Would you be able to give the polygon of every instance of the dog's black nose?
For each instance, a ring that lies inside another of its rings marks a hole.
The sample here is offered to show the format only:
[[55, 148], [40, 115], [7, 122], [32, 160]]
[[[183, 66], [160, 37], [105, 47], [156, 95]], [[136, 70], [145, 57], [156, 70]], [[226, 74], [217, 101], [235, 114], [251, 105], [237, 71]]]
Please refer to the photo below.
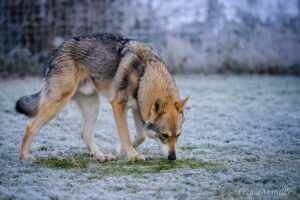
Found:
[[168, 155], [168, 160], [176, 160], [176, 154], [173, 152]]

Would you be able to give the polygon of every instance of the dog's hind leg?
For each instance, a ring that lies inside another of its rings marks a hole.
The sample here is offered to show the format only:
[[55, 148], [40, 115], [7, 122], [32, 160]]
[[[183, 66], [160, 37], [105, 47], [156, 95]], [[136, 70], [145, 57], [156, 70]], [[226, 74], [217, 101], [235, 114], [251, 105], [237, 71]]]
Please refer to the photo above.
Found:
[[143, 130], [143, 126], [141, 118], [138, 110], [136, 109], [138, 108], [133, 108], [132, 111], [133, 116], [136, 128], [137, 135], [136, 136], [135, 140], [133, 142], [133, 147], [136, 148], [141, 144], [143, 143], [146, 137], [146, 136]]
[[50, 99], [46, 98], [44, 98], [43, 103], [42, 101], [37, 115], [33, 120], [27, 127], [26, 132], [23, 138], [21, 149], [21, 159], [26, 160], [32, 160], [36, 159], [30, 154], [30, 148], [33, 138], [41, 128], [57, 115], [64, 107], [69, 101], [71, 97], [71, 93], [70, 93], [60, 100], [58, 101], [54, 101]]
[[104, 154], [101, 152], [96, 144], [95, 138], [94, 127], [95, 123], [97, 119], [99, 107], [99, 97], [97, 93], [95, 91], [95, 93], [88, 95], [84, 95], [79, 93], [74, 96], [74, 99], [77, 103], [81, 111], [83, 119], [83, 126], [81, 134], [81, 136], [90, 152], [93, 157], [100, 162], [110, 161], [114, 159], [114, 156], [109, 154]]
[[65, 67], [59, 74], [54, 74], [46, 79], [46, 85], [43, 89], [41, 99], [39, 103], [39, 107], [37, 115], [27, 127], [25, 135], [24, 135], [21, 147], [21, 159], [26, 160], [30, 159], [32, 160], [36, 159], [30, 154], [30, 148], [32, 141], [34, 137], [40, 129], [58, 114], [70, 100], [75, 92], [77, 87], [78, 81], [78, 77], [76, 74], [77, 71], [73, 63], [63, 63]]

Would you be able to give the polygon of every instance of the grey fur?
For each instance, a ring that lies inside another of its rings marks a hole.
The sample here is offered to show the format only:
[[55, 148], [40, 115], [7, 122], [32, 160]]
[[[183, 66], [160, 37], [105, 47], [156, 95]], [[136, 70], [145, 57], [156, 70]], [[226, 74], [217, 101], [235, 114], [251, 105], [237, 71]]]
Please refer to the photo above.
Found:
[[77, 64], [81, 64], [88, 68], [90, 74], [94, 76], [91, 78], [102, 80], [112, 79], [116, 73], [118, 65], [121, 59], [121, 52], [125, 46], [130, 40], [117, 35], [102, 34], [100, 35], [96, 35], [75, 37], [65, 41], [56, 50], [53, 54], [49, 61], [46, 71], [45, 77], [48, 78], [51, 74], [55, 74], [60, 73], [62, 66], [58, 64], [63, 61], [70, 60], [74, 60]]
[[35, 94], [21, 97], [16, 103], [16, 104], [15, 108], [17, 112], [30, 116], [34, 116], [37, 114], [38, 110], [39, 103], [41, 95], [41, 91]]

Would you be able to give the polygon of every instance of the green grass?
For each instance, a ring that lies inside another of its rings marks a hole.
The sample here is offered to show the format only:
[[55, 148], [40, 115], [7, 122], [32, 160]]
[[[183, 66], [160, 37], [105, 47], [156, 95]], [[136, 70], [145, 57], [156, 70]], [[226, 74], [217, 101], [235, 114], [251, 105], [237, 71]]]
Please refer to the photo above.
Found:
[[[57, 158], [59, 157], [41, 158], [36, 161], [37, 165], [53, 169], [60, 169], [69, 170], [73, 169], [78, 170], [85, 172], [89, 172], [96, 173], [100, 175], [108, 175], [117, 176], [133, 174], [154, 173], [165, 171], [180, 169], [202, 169], [214, 171], [218, 171], [224, 169], [222, 165], [214, 163], [206, 162], [194, 159], [185, 159], [173, 161], [169, 161], [165, 159], [161, 158], [156, 158], [148, 159], [145, 161], [132, 161], [124, 162], [118, 161], [103, 163], [99, 163], [91, 158], [87, 156], [73, 156], [75, 157]], [[98, 178], [96, 176], [89, 178]]]

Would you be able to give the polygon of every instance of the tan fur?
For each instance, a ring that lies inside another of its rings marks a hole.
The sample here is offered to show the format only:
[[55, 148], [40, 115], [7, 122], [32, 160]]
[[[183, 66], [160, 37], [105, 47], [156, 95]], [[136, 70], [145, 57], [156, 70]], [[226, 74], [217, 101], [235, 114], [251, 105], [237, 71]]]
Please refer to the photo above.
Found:
[[141, 112], [143, 116], [143, 118], [149, 118], [151, 113], [151, 109], [154, 104], [155, 100], [160, 99], [164, 102], [168, 100], [179, 101], [179, 95], [175, 84], [171, 76], [167, 70], [166, 70], [165, 66], [160, 63], [153, 63], [154, 67], [149, 67], [145, 70], [145, 74], [141, 81], [140, 86], [140, 92], [141, 90], [140, 96], [148, 96], [148, 98], [141, 98], [140, 103], [140, 104], [143, 109]]

